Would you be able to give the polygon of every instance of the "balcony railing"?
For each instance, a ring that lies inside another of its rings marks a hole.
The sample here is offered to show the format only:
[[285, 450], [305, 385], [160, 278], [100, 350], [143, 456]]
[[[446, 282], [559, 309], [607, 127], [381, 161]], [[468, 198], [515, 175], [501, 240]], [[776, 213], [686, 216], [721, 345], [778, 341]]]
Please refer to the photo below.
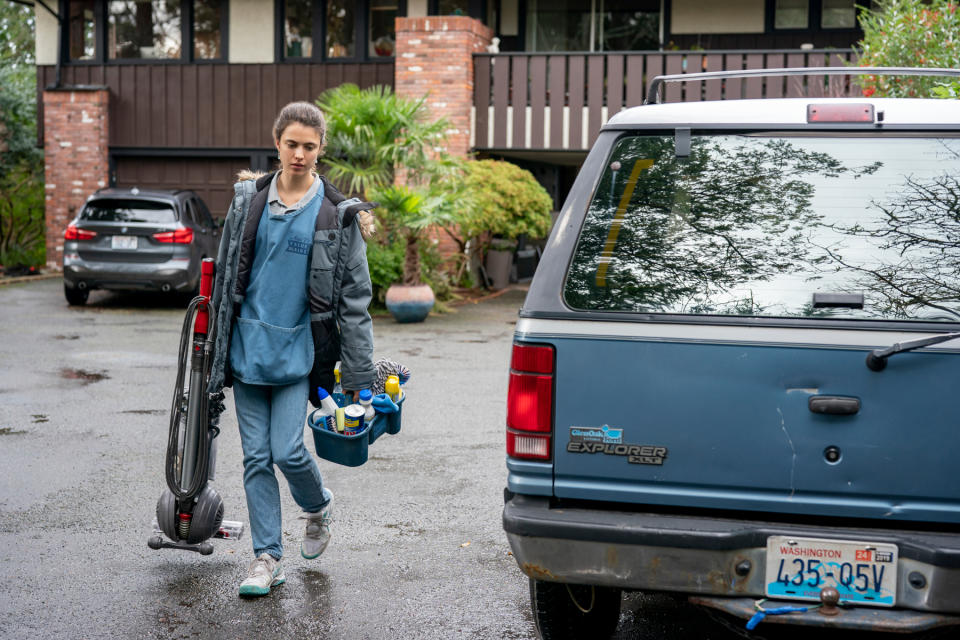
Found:
[[[846, 66], [855, 62], [855, 50], [771, 50], [638, 52], [634, 53], [474, 54], [474, 108], [473, 147], [478, 149], [519, 150], [585, 151], [591, 146], [604, 122], [623, 108], [641, 105], [650, 80], [657, 75], [740, 69], [799, 67]], [[806, 76], [716, 80], [670, 84], [665, 89], [664, 102], [775, 97], [811, 97], [859, 95], [859, 88], [847, 77]]]

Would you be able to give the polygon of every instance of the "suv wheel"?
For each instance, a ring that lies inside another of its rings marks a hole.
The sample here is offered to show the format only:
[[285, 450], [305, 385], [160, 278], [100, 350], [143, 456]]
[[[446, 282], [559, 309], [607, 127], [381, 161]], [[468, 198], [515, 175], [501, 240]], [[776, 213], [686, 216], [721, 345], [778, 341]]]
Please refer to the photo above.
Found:
[[548, 582], [530, 579], [531, 604], [537, 630], [542, 640], [553, 640], [583, 638], [606, 638], [612, 635], [618, 626], [622, 593], [620, 589], [594, 586]]
[[85, 289], [83, 290], [76, 288], [71, 288], [64, 284], [64, 295], [69, 305], [74, 306], [81, 306], [85, 304], [89, 296], [89, 291]]

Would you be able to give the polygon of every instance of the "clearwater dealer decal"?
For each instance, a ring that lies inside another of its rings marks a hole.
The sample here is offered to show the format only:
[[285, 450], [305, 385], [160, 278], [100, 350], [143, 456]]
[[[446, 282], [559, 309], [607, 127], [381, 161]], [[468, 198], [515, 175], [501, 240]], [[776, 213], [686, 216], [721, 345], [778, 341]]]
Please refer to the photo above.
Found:
[[633, 464], [662, 465], [667, 455], [667, 447], [623, 443], [623, 429], [613, 428], [606, 424], [600, 427], [584, 427], [574, 426], [570, 427], [570, 437], [566, 450], [571, 453], [599, 453], [610, 455], [627, 457], [627, 461]]

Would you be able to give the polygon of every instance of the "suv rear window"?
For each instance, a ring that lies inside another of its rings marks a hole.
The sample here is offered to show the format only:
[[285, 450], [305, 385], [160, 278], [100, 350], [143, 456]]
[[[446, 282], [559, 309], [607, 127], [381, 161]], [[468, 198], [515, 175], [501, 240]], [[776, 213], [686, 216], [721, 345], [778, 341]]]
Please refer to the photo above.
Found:
[[88, 202], [80, 214], [79, 220], [99, 222], [138, 222], [156, 224], [163, 224], [177, 222], [177, 216], [172, 204], [158, 201], [123, 199], [102, 199]]
[[616, 142], [589, 208], [565, 282], [564, 299], [571, 308], [582, 310], [747, 316], [859, 318], [958, 322], [960, 310], [960, 140], [916, 135], [730, 134], [692, 137], [689, 157], [678, 157], [675, 137], [670, 135], [627, 135]]

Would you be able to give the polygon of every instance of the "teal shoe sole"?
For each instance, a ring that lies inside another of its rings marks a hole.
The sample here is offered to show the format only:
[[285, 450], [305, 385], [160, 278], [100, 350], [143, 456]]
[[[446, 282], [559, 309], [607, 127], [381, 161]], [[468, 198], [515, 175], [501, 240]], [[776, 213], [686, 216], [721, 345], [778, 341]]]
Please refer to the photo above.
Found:
[[285, 583], [285, 578], [281, 578], [278, 580], [274, 580], [270, 587], [265, 588], [252, 585], [241, 585], [239, 588], [239, 596], [261, 596], [268, 595], [272, 587]]
[[323, 552], [318, 553], [314, 555], [308, 555], [304, 552], [302, 546], [301, 549], [301, 554], [302, 558], [310, 560], [318, 558]]

